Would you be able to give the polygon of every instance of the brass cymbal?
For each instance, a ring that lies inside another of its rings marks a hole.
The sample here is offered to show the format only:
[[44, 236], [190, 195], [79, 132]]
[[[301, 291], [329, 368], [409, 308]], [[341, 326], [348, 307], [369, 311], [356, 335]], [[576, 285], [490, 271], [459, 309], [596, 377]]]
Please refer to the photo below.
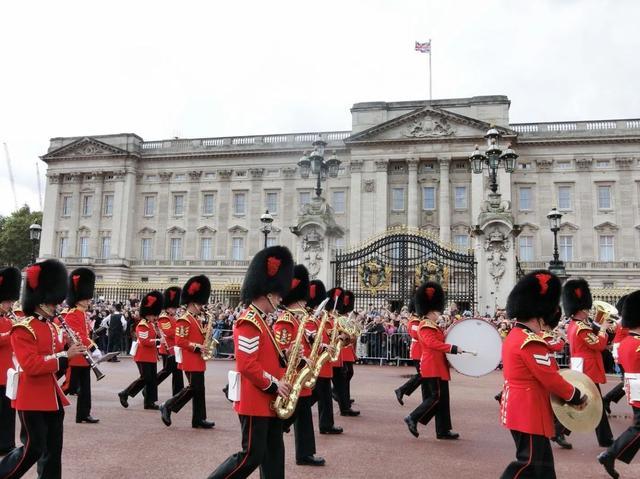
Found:
[[560, 370], [560, 375], [567, 381], [579, 390], [583, 395], [587, 395], [588, 399], [587, 405], [583, 410], [579, 410], [575, 407], [568, 404], [554, 395], [551, 396], [551, 405], [554, 412], [560, 423], [571, 431], [580, 432], [587, 432], [594, 431], [600, 420], [602, 415], [603, 407], [601, 395], [594, 382], [585, 374], [570, 369]]

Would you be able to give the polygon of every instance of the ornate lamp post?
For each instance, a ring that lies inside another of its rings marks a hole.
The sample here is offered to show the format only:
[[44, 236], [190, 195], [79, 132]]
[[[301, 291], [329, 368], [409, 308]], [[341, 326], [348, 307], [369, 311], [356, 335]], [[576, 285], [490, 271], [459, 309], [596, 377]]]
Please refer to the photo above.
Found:
[[566, 277], [566, 269], [563, 261], [559, 259], [557, 236], [558, 232], [560, 229], [560, 222], [563, 214], [554, 207], [547, 215], [549, 222], [551, 231], [553, 232], [554, 238], [554, 245], [553, 260], [550, 261], [548, 270], [562, 278]]
[[267, 248], [267, 241], [269, 233], [272, 231], [272, 224], [274, 220], [273, 216], [272, 216], [267, 209], [264, 214], [261, 215], [260, 220], [263, 225], [261, 229], [264, 235], [264, 247]]
[[477, 144], [470, 158], [472, 169], [475, 174], [481, 174], [485, 165], [489, 171], [490, 187], [492, 193], [496, 194], [498, 189], [497, 174], [498, 169], [502, 165], [507, 173], [513, 173], [518, 156], [511, 148], [510, 143], [504, 152], [499, 148], [497, 143], [500, 138], [500, 134], [496, 128], [490, 128], [485, 136], [488, 146], [486, 152], [482, 154]]
[[315, 192], [317, 197], [320, 197], [322, 192], [321, 182], [326, 180], [328, 177], [333, 178], [337, 177], [341, 161], [336, 157], [335, 150], [327, 160], [324, 159], [324, 152], [327, 144], [319, 134], [318, 139], [312, 143], [314, 149], [308, 157], [305, 151], [298, 163], [300, 170], [301, 177], [304, 179], [309, 178], [310, 173], [317, 178]]
[[41, 235], [41, 231], [42, 229], [40, 225], [36, 223], [29, 226], [29, 234], [31, 242], [32, 242], [31, 261], [32, 264], [36, 262], [38, 247], [40, 241]]

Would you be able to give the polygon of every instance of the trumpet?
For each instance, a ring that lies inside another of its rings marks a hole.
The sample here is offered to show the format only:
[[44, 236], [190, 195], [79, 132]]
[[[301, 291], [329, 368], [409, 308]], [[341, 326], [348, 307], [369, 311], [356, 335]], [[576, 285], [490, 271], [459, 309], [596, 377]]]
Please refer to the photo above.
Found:
[[[105, 377], [105, 374], [101, 372], [98, 368], [98, 364], [91, 355], [90, 352], [85, 350], [83, 354], [87, 362], [96, 376], [96, 380], [100, 380]], [[70, 328], [62, 316], [58, 316], [60, 324], [66, 333], [69, 339], [69, 342], [73, 344], [81, 344], [81, 342], [74, 331]]]
[[593, 324], [602, 329], [614, 329], [617, 325], [616, 321], [618, 318], [618, 311], [616, 307], [604, 301], [595, 300], [593, 303], [593, 308], [594, 312], [592, 320]]

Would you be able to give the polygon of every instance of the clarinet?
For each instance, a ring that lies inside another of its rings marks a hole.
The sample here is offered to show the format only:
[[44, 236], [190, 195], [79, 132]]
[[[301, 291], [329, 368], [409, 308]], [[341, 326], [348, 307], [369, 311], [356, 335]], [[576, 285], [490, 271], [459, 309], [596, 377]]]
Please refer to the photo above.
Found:
[[[88, 351], [85, 351], [83, 354], [87, 362], [91, 368], [96, 377], [98, 381], [105, 377], [105, 374], [100, 371], [97, 364], [94, 359]], [[66, 333], [69, 339], [72, 344], [80, 344], [81, 342], [77, 336], [62, 317], [58, 315], [58, 318], [62, 327]]]

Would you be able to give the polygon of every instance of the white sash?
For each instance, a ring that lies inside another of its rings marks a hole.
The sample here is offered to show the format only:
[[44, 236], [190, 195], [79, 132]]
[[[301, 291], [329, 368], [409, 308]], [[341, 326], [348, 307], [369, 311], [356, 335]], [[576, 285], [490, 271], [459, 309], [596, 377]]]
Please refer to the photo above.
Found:
[[240, 401], [241, 383], [241, 376], [239, 372], [232, 370], [228, 372], [228, 381], [229, 385], [228, 390], [228, 399], [232, 401], [236, 402]]
[[584, 362], [584, 358], [574, 357], [573, 356], [570, 360], [571, 369], [578, 372], [583, 373]]
[[640, 401], [640, 373], [624, 373], [625, 384], [625, 388], [628, 395], [629, 401]]

